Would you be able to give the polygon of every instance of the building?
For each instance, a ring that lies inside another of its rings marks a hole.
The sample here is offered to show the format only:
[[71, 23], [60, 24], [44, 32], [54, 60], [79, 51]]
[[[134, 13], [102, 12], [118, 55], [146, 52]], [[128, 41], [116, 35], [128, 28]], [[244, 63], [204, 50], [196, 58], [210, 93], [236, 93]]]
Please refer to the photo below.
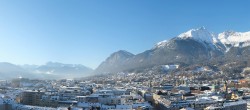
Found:
[[10, 104], [0, 104], [0, 110], [12, 110], [12, 105]]
[[20, 102], [25, 105], [40, 105], [41, 100], [42, 96], [42, 95], [45, 93], [38, 90], [39, 91], [32, 90], [34, 91], [26, 91], [22, 92], [21, 97], [21, 98]]

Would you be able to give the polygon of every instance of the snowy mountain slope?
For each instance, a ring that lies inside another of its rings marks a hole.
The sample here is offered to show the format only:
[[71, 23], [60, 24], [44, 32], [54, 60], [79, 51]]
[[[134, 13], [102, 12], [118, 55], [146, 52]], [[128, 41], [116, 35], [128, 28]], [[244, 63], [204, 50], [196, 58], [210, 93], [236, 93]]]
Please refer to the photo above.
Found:
[[163, 41], [157, 43], [154, 48], [160, 48], [165, 46], [166, 44], [167, 46], [168, 41], [167, 40], [163, 40]]
[[[211, 49], [217, 48], [218, 50], [222, 50], [226, 52], [230, 50], [231, 47], [245, 47], [250, 46], [250, 31], [248, 32], [242, 32], [226, 31], [218, 34], [214, 34], [208, 31], [205, 27], [200, 27], [202, 28], [192, 29], [177, 36], [178, 38], [183, 39], [192, 39], [200, 42], [205, 45], [208, 45], [213, 48]], [[168, 41], [166, 40], [160, 42], [155, 45], [155, 48], [158, 48], [166, 46], [168, 43]]]
[[222, 62], [230, 60], [234, 61], [235, 60], [245, 60], [249, 58], [250, 52], [250, 32], [240, 33], [242, 32], [225, 32], [217, 34], [210, 32], [205, 28], [201, 27], [202, 28], [192, 29], [186, 32], [180, 34], [173, 38], [168, 40], [164, 40], [158, 43], [151, 49], [145, 51], [141, 53], [134, 55], [128, 52], [124, 51], [119, 51], [114, 53], [103, 62], [99, 66], [95, 71], [97, 73], [120, 72], [126, 70], [133, 70], [150, 67], [161, 65], [174, 64], [182, 64], [189, 65], [196, 64], [213, 61], [216, 62], [219, 58]]
[[[218, 42], [218, 41], [215, 36], [215, 35], [211, 33], [206, 29], [204, 28], [206, 27], [200, 27], [202, 28], [192, 29], [186, 32], [182, 33], [181, 34], [177, 36], [177, 38], [185, 40], [186, 39], [191, 39], [195, 40], [204, 44], [205, 43], [209, 44], [213, 44], [213, 42]], [[168, 40], [164, 40], [159, 42], [155, 45], [155, 48], [160, 48], [165, 46], [170, 43], [169, 42]]]
[[206, 29], [204, 28], [206, 27], [202, 27], [197, 29], [192, 29], [186, 32], [179, 35], [178, 37], [181, 38], [185, 39], [190, 38], [192, 38], [198, 41], [209, 43], [214, 43], [213, 39], [215, 36], [215, 35], [211, 33]]
[[[177, 38], [181, 40], [186, 40], [191, 39], [201, 43], [205, 47], [208, 49], [218, 50], [222, 50], [220, 49], [222, 48], [217, 45], [221, 43], [220, 42], [216, 35], [210, 32], [204, 27], [199, 27], [201, 28], [193, 29], [192, 29], [186, 32], [182, 33], [175, 38]], [[170, 43], [166, 40], [160, 42], [155, 45], [155, 48], [161, 48], [168, 45]]]
[[224, 32], [219, 34], [218, 37], [218, 38], [222, 44], [223, 44], [227, 47], [245, 47], [250, 46], [250, 31], [248, 32], [238, 32], [230, 31], [226, 31]]

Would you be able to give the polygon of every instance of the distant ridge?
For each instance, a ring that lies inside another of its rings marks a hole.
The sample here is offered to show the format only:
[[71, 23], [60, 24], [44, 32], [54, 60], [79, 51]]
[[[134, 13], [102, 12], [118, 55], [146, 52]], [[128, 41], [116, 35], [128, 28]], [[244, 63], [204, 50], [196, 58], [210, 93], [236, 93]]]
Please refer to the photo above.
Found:
[[76, 78], [83, 77], [88, 75], [93, 71], [92, 69], [87, 67], [80, 64], [66, 64], [55, 62], [49, 62], [44, 65], [17, 65], [6, 62], [0, 62], [0, 69], [1, 79], [10, 79], [22, 77], [25, 78], [30, 78], [49, 79], [53, 79], [72, 78]]

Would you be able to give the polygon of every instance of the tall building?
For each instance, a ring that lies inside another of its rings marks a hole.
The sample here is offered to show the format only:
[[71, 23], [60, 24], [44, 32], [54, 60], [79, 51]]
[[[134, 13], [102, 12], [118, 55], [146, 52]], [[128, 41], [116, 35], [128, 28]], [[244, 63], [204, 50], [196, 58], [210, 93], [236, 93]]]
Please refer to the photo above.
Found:
[[39, 105], [41, 100], [41, 98], [44, 93], [45, 92], [42, 92], [38, 90], [39, 91], [24, 91], [21, 96], [21, 103], [27, 105]]

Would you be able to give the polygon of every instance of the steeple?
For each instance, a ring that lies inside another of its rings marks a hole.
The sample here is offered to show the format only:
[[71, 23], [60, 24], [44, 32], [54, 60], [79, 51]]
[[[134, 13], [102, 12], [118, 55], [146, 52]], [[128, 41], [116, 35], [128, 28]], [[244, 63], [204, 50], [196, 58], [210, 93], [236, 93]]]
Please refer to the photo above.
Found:
[[228, 90], [227, 81], [224, 82], [224, 87], [223, 89], [227, 94]]

